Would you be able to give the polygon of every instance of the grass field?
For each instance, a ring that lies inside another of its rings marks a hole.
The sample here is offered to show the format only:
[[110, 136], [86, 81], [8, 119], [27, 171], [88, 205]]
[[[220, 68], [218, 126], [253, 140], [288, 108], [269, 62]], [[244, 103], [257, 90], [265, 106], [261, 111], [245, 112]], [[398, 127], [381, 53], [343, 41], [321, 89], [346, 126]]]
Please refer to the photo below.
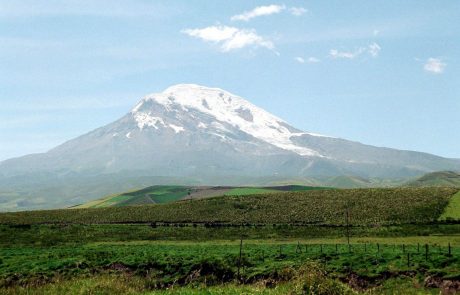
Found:
[[[314, 264], [323, 276], [314, 280], [311, 284], [335, 286], [341, 290], [372, 290], [387, 287], [394, 290], [387, 278], [401, 277], [406, 284], [416, 282], [422, 285], [427, 275], [446, 280], [460, 278], [460, 225], [441, 225], [429, 227], [424, 233], [418, 232], [416, 226], [394, 229], [365, 231], [369, 235], [380, 235], [380, 237], [362, 237], [363, 229], [352, 229], [350, 247], [346, 243], [345, 230], [329, 231], [327, 227], [313, 234], [309, 229], [294, 227], [237, 228], [233, 233], [216, 228], [196, 227], [153, 227], [146, 225], [75, 225], [69, 226], [36, 225], [29, 227], [1, 226], [0, 265], [0, 290], [6, 290], [13, 294], [44, 290], [53, 294], [79, 288], [105, 288], [107, 295], [112, 288], [136, 293], [147, 292], [154, 294], [165, 292], [165, 287], [191, 293], [210, 288], [217, 292], [221, 290], [264, 290], [278, 294], [296, 289], [295, 279], [302, 268]], [[113, 280], [113, 275], [122, 280], [127, 276], [131, 278], [120, 286]], [[266, 234], [272, 232], [277, 238], [261, 239], [260, 232]], [[201, 230], [198, 240], [186, 240]], [[399, 233], [408, 233], [408, 236], [396, 238], [392, 236]], [[242, 255], [240, 259], [240, 239], [243, 235]], [[3, 239], [15, 232], [15, 238]], [[419, 291], [430, 291], [419, 286]], [[428, 244], [428, 256], [425, 250]]]
[[120, 207], [124, 206], [148, 204], [163, 204], [185, 199], [197, 199], [228, 195], [242, 195], [261, 194], [273, 192], [288, 191], [302, 191], [311, 190], [326, 189], [328, 188], [310, 186], [292, 185], [265, 187], [219, 187], [197, 186], [173, 186], [157, 185], [138, 190], [131, 191], [119, 194], [110, 195], [101, 199], [89, 202], [88, 203], [72, 207], [73, 208], [97, 208], [117, 206]]
[[[297, 192], [269, 192], [256, 195], [230, 196], [152, 205], [7, 213], [0, 214], [0, 294], [247, 294], [435, 294], [460, 291], [460, 223], [452, 221], [458, 213], [458, 190], [450, 188], [316, 190]], [[348, 209], [350, 227], [346, 225], [345, 213]], [[447, 214], [451, 218], [449, 222], [439, 220]]]

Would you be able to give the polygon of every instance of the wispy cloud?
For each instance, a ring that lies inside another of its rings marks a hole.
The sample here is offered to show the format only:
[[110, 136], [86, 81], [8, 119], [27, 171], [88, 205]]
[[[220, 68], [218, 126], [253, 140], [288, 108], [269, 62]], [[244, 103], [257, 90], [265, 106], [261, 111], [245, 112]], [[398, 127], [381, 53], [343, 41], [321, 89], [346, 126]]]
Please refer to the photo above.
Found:
[[340, 51], [336, 49], [331, 49], [329, 52], [329, 56], [335, 59], [342, 58], [349, 59], [353, 59], [365, 53], [369, 53], [372, 57], [376, 57], [380, 54], [381, 48], [378, 44], [374, 42], [366, 47], [360, 47], [352, 51]]
[[381, 50], [381, 48], [378, 44], [374, 42], [375, 43], [373, 43], [368, 46], [368, 50], [369, 54], [373, 57], [377, 57], [379, 54]]
[[294, 59], [299, 63], [303, 63], [301, 64], [305, 63], [305, 59], [301, 57], [296, 57]]
[[315, 57], [309, 57], [307, 60], [308, 63], [317, 63], [321, 62], [321, 60]]
[[289, 7], [289, 11], [292, 15], [296, 16], [300, 16], [306, 13], [307, 11], [308, 13], [308, 10], [302, 7], [291, 7], [290, 9]]
[[254, 47], [263, 47], [272, 50], [274, 49], [274, 44], [270, 41], [258, 35], [254, 29], [240, 29], [235, 27], [225, 26], [212, 26], [199, 29], [186, 29], [181, 31], [183, 33], [201, 40], [218, 44], [223, 52], [226, 52], [251, 46]]
[[305, 64], [303, 63], [308, 63], [312, 64], [313, 63], [317, 63], [321, 62], [321, 60], [315, 57], [310, 57], [306, 59], [305, 59], [302, 57], [296, 57], [294, 58], [298, 63]]
[[235, 15], [231, 17], [232, 22], [233, 21], [248, 21], [252, 19], [257, 17], [270, 15], [279, 13], [286, 9], [287, 8], [283, 5], [277, 5], [271, 4], [273, 5], [261, 6], [257, 7], [250, 11], [243, 12], [242, 14]]
[[424, 66], [424, 70], [433, 74], [442, 74], [447, 64], [442, 61], [441, 59], [437, 58], [428, 58]]
[[336, 59], [338, 58], [353, 59], [358, 56], [362, 54], [364, 52], [365, 48], [361, 47], [353, 51], [340, 51], [336, 49], [331, 49], [329, 52], [329, 54], [332, 58]]
[[270, 4], [272, 5], [259, 6], [249, 11], [246, 11], [240, 14], [232, 16], [231, 19], [233, 21], [248, 21], [252, 19], [257, 17], [278, 14], [284, 11], [286, 11], [295, 16], [300, 16], [309, 11], [303, 7], [289, 7], [289, 8], [284, 5], [280, 5]]

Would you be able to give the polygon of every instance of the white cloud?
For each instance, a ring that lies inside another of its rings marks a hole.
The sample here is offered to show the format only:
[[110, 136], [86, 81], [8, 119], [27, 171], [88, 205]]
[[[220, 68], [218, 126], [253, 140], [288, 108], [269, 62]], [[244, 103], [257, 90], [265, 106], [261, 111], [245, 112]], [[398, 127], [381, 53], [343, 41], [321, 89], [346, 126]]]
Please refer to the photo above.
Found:
[[380, 54], [381, 48], [378, 44], [374, 42], [366, 47], [360, 47], [357, 49], [353, 51], [340, 51], [336, 49], [330, 49], [329, 54], [332, 58], [336, 59], [338, 58], [353, 59], [365, 53], [369, 53], [372, 57], [376, 57]]
[[368, 46], [368, 50], [369, 54], [373, 57], [377, 57], [378, 56], [380, 51], [381, 51], [381, 47], [376, 43], [375, 42], [373, 43]]
[[321, 60], [315, 57], [309, 57], [307, 61], [309, 63], [317, 63], [321, 62]]
[[198, 29], [188, 29], [181, 31], [193, 37], [199, 38], [206, 41], [219, 42], [227, 40], [231, 38], [235, 34], [240, 30], [234, 27], [222, 26], [211, 26], [206, 28]]
[[295, 60], [298, 62], [303, 64], [304, 62], [305, 64], [305, 60], [301, 57], [295, 57]]
[[377, 36], [380, 32], [379, 30], [375, 29], [373, 31], [373, 36]]
[[442, 61], [441, 59], [437, 58], [428, 58], [428, 59], [424, 66], [425, 71], [427, 71], [434, 74], [442, 74], [447, 64]]
[[186, 29], [181, 32], [193, 37], [198, 38], [204, 41], [212, 42], [220, 45], [222, 51], [227, 52], [233, 50], [240, 49], [248, 46], [263, 47], [272, 50], [274, 49], [274, 44], [270, 41], [265, 39], [257, 34], [255, 30], [251, 29], [242, 29], [226, 26], [212, 26], [200, 29]]
[[270, 15], [279, 13], [285, 9], [286, 7], [283, 5], [277, 5], [271, 4], [273, 5], [261, 6], [257, 7], [250, 11], [243, 12], [242, 14], [235, 15], [231, 17], [232, 22], [233, 21], [248, 21], [256, 17]]
[[298, 62], [302, 64], [306, 63], [310, 63], [310, 64], [314, 63], [318, 63], [322, 61], [321, 60], [315, 57], [310, 57], [306, 59], [305, 59], [301, 57], [295, 57], [294, 59]]
[[300, 16], [306, 13], [308, 10], [302, 7], [291, 7], [290, 9], [289, 7], [289, 11], [292, 15], [296, 16]]
[[336, 49], [331, 49], [329, 53], [329, 55], [333, 58], [340, 58], [353, 59], [358, 56], [362, 54], [365, 50], [365, 48], [361, 47], [356, 50], [351, 52], [352, 51], [340, 51]]

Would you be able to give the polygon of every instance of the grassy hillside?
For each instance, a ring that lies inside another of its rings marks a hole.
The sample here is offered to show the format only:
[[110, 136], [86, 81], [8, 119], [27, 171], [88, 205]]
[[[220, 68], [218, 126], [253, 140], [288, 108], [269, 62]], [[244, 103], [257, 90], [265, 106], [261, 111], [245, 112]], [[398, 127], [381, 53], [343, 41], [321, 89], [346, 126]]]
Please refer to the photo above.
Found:
[[358, 189], [336, 190], [314, 190], [299, 192], [277, 192], [255, 195], [218, 197], [195, 200], [188, 200], [172, 203], [153, 205], [80, 209], [75, 209], [36, 211], [9, 213], [0, 214], [0, 224], [63, 223], [134, 223], [141, 222], [204, 223], [227, 223], [238, 224], [242, 223], [259, 224], [286, 223], [343, 225], [345, 221], [345, 212], [348, 208], [351, 223], [356, 225], [383, 224], [395, 224], [417, 222], [430, 222], [438, 219], [443, 212], [450, 199], [459, 190], [452, 188], [397, 188], [393, 189]]
[[208, 186], [185, 186], [163, 185], [155, 185], [140, 190], [136, 190], [108, 196], [98, 200], [92, 201], [88, 203], [73, 207], [74, 208], [99, 208], [116, 206], [119, 207], [134, 205], [149, 204], [160, 204], [172, 202], [185, 199], [197, 199], [228, 195], [245, 195], [267, 193], [285, 191], [301, 191], [321, 189], [327, 189], [323, 187], [319, 187], [296, 185], [277, 186], [257, 187], [241, 187], [219, 186], [212, 187]]
[[429, 173], [417, 179], [412, 181], [406, 185], [416, 187], [429, 186], [434, 186], [445, 187], [447, 186], [460, 188], [460, 173], [455, 172], [451, 171], [442, 171], [438, 172]]

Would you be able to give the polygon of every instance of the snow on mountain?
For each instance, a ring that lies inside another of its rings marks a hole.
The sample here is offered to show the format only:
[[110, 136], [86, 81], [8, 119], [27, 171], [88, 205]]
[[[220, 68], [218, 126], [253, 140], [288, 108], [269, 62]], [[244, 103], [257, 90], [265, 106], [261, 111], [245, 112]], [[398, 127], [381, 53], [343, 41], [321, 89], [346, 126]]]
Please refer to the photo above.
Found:
[[[254, 105], [240, 97], [218, 88], [210, 88], [193, 84], [179, 84], [168, 88], [161, 93], [147, 95], [135, 106], [131, 112], [141, 130], [147, 127], [152, 127], [156, 129], [162, 127], [171, 128], [177, 133], [186, 130], [188, 126], [179, 126], [165, 122], [162, 118], [153, 115], [149, 108], [142, 108], [146, 102], [153, 101], [164, 106], [166, 111], [178, 110], [186, 112], [191, 109], [210, 115], [218, 122], [224, 122], [256, 138], [285, 150], [291, 151], [303, 156], [308, 156], [325, 157], [318, 152], [309, 148], [295, 144], [292, 140], [292, 136], [299, 136], [310, 133], [302, 132], [291, 127], [283, 120]], [[198, 127], [206, 129], [209, 125], [204, 122], [198, 122]], [[310, 134], [316, 136], [322, 135]]]

